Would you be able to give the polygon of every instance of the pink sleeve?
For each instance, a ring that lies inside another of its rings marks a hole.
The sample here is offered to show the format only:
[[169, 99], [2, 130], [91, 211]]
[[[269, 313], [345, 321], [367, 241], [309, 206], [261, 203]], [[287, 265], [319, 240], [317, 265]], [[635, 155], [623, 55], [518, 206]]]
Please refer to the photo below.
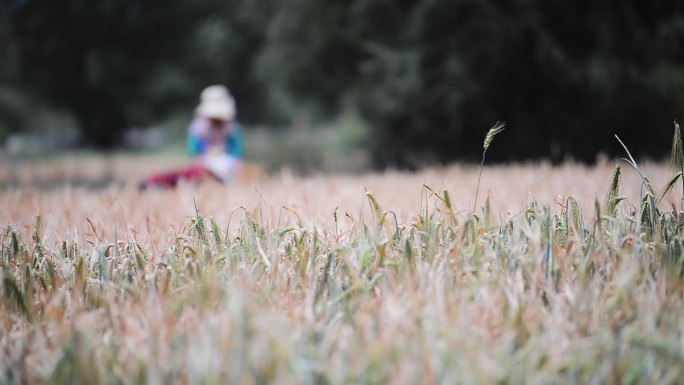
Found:
[[196, 118], [191, 123], [190, 127], [190, 131], [192, 135], [198, 138], [206, 138], [209, 133], [209, 124], [206, 119]]

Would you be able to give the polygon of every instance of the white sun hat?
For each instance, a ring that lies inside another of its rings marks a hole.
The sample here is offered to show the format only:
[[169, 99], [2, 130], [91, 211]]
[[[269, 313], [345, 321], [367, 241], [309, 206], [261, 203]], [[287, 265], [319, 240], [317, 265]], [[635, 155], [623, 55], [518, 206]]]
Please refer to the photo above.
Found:
[[200, 98], [201, 102], [213, 100], [225, 100], [233, 98], [230, 93], [226, 87], [222, 85], [212, 85], [205, 88], [201, 93]]
[[195, 111], [197, 116], [212, 119], [219, 119], [225, 121], [229, 121], [234, 119], [236, 114], [236, 110], [234, 98], [231, 96], [226, 87], [219, 85], [214, 85], [208, 87], [203, 90], [200, 97], [201, 101]]
[[211, 119], [219, 119], [225, 121], [233, 120], [236, 114], [234, 101], [230, 100], [217, 100], [213, 101], [202, 102], [196, 109], [196, 115], [200, 117]]

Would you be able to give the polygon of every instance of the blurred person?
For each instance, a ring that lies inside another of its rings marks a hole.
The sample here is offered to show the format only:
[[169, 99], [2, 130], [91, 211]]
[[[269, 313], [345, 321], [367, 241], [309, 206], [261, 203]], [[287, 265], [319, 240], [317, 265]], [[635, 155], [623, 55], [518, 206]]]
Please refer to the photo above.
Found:
[[240, 178], [244, 168], [243, 156], [242, 130], [236, 119], [236, 109], [234, 99], [225, 86], [219, 85], [213, 85], [204, 89], [200, 96], [200, 103], [195, 110], [195, 117], [188, 128], [187, 152], [194, 159], [190, 166], [180, 169], [152, 175], [140, 184], [141, 189], [153, 186], [168, 187], [174, 187], [181, 180], [200, 182], [209, 179], [214, 179], [224, 183], [228, 183]]

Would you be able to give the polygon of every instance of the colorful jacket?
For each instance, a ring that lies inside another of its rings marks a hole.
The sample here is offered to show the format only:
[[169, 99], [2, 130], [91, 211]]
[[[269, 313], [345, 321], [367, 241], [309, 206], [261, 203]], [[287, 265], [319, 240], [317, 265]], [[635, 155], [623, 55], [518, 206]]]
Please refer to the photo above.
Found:
[[187, 151], [190, 156], [198, 156], [206, 154], [210, 150], [223, 152], [234, 158], [242, 159], [244, 155], [243, 148], [242, 129], [239, 123], [235, 122], [229, 122], [221, 129], [212, 129], [208, 121], [202, 118], [195, 118], [190, 126], [187, 143]]

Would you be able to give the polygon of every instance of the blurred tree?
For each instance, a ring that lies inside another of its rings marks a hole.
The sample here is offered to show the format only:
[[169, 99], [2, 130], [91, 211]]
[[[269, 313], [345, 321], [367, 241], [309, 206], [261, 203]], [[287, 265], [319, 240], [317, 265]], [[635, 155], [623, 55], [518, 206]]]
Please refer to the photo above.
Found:
[[270, 26], [268, 42], [260, 60], [262, 76], [277, 86], [301, 98], [320, 101], [332, 110], [352, 104], [375, 127], [369, 144], [377, 166], [413, 167], [423, 162], [444, 162], [454, 159], [477, 159], [485, 131], [497, 120], [507, 121], [509, 127], [502, 142], [492, 149], [491, 159], [517, 159], [547, 157], [557, 161], [569, 156], [591, 162], [599, 152], [620, 153], [612, 134], [619, 133], [636, 152], [660, 157], [668, 145], [672, 118], [681, 117], [684, 104], [684, 3], [675, 1], [653, 2], [646, 0], [592, 2], [559, 0], [352, 0], [343, 4], [330, 0], [281, 1]]
[[0, 145], [4, 143], [10, 132], [18, 130], [21, 125], [21, 109], [17, 100], [14, 82], [16, 75], [16, 69], [12, 42], [9, 37], [7, 26], [6, 12], [0, 12], [0, 58], [3, 58], [0, 67]]
[[146, 124], [180, 109], [190, 112], [200, 90], [209, 83], [225, 83], [236, 96], [240, 119], [252, 123], [272, 122], [280, 117], [278, 106], [294, 100], [321, 107], [331, 115], [345, 108], [355, 109], [374, 127], [368, 144], [377, 166], [415, 167], [423, 163], [478, 158], [484, 132], [497, 120], [507, 121], [509, 127], [500, 143], [491, 149], [488, 159], [519, 159], [547, 157], [557, 161], [569, 156], [591, 162], [598, 152], [621, 153], [612, 136], [617, 132], [635, 152], [660, 157], [671, 135], [671, 119], [682, 118], [684, 91], [684, 1], [499, 0], [263, 0], [258, 2], [246, 0], [7, 0], [0, 3], [0, 53], [4, 60], [0, 73], [0, 82], [12, 78], [13, 90], [20, 86], [76, 115], [87, 143], [102, 147], [115, 145], [121, 129], [131, 124]]
[[[192, 44], [194, 54], [176, 62], [180, 70], [192, 74], [192, 79], [198, 86], [198, 90], [207, 85], [219, 83], [228, 86], [232, 94], [236, 97], [239, 120], [248, 123], [272, 122], [281, 118], [269, 103], [268, 89], [256, 75], [256, 59], [264, 44], [267, 29], [273, 10], [273, 1], [265, 0], [258, 1], [242, 0], [231, 1], [220, 1], [212, 6], [212, 14], [198, 25], [195, 31]], [[198, 96], [197, 92], [193, 91], [193, 103]]]
[[[78, 120], [84, 142], [99, 147], [111, 147], [118, 143], [120, 132], [129, 124], [126, 107], [140, 102], [141, 86], [158, 68], [161, 57], [177, 54], [192, 22], [193, 13], [184, 9], [175, 2], [118, 1], [110, 0], [92, 2], [72, 0], [29, 0], [16, 3], [9, 17], [9, 30], [17, 45], [22, 78], [26, 86], [58, 106], [72, 112]], [[186, 12], [188, 22], [175, 23]]]
[[241, 72], [251, 59], [250, 51], [258, 48], [249, 45], [255, 39], [239, 21], [240, 1], [198, 0], [193, 1], [175, 0], [105, 0], [93, 1], [71, 0], [25, 0], [4, 3], [8, 33], [16, 47], [22, 84], [39, 96], [72, 113], [79, 123], [84, 144], [102, 148], [118, 145], [122, 130], [133, 124], [143, 124], [159, 119], [183, 103], [189, 112], [203, 86], [214, 83], [235, 84], [239, 94], [249, 88], [250, 77]]

